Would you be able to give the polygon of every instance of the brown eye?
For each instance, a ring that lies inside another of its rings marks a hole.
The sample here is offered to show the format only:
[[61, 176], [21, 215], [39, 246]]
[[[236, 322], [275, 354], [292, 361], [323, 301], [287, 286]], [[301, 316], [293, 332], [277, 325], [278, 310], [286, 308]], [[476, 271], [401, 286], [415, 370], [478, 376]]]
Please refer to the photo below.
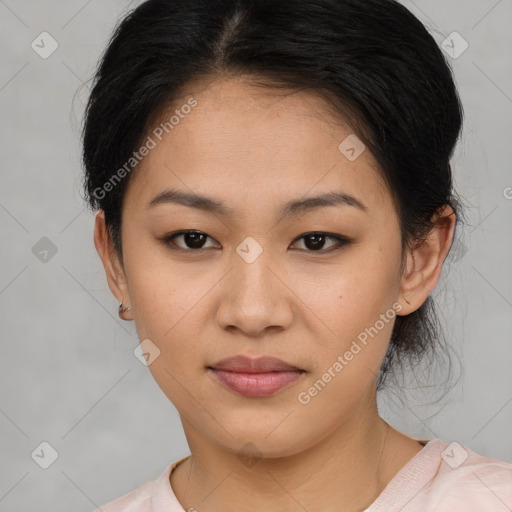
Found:
[[[203, 232], [189, 230], [187, 231], [182, 231], [174, 233], [163, 238], [162, 242], [169, 245], [173, 245], [181, 249], [186, 250], [188, 249], [193, 250], [197, 250], [210, 247], [212, 246], [205, 246], [206, 241], [211, 238]], [[175, 240], [180, 240], [181, 238], [181, 243], [176, 243]]]
[[[295, 240], [303, 240], [303, 243], [307, 251], [312, 252], [329, 252], [349, 243], [351, 242], [348, 238], [338, 235], [333, 235], [321, 232], [314, 232], [303, 235]], [[326, 250], [326, 244], [329, 240], [337, 242], [327, 246]]]
[[[197, 251], [218, 246], [214, 245], [205, 245], [208, 240], [215, 241], [205, 233], [193, 230], [186, 230], [173, 233], [162, 238], [160, 241], [174, 250]], [[294, 240], [297, 241], [302, 240], [305, 248], [298, 248], [309, 252], [317, 252], [324, 253], [333, 251], [351, 243], [351, 239], [340, 235], [330, 234], [322, 232], [311, 232], [303, 235]]]

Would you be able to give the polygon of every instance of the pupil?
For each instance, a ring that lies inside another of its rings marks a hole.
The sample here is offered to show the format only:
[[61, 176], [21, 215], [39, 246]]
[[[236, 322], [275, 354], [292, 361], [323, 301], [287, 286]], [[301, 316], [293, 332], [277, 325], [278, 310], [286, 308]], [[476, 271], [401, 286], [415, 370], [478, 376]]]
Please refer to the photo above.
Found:
[[204, 234], [200, 233], [186, 233], [185, 236], [185, 242], [189, 247], [194, 248], [201, 248], [204, 243]]
[[[325, 236], [321, 234], [311, 234], [313, 235], [308, 235], [305, 239], [305, 244], [308, 249], [310, 249], [317, 250], [322, 248], [325, 242]], [[312, 244], [308, 244], [308, 240], [312, 241]]]
[[[312, 234], [305, 237], [305, 244], [308, 249], [314, 250], [318, 250], [322, 248], [325, 242], [325, 236], [321, 234]], [[204, 243], [205, 234], [200, 233], [185, 233], [185, 243], [191, 248], [201, 248]]]

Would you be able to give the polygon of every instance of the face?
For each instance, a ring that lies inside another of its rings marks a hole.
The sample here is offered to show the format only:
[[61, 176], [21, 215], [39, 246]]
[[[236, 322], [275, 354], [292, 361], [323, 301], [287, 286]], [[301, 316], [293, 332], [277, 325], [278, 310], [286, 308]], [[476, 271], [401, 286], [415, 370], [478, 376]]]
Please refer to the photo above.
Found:
[[[181, 109], [178, 123], [158, 137], [150, 133], [156, 144], [134, 171], [123, 205], [124, 302], [132, 307], [139, 340], [150, 340], [153, 353], [161, 352], [148, 367], [159, 386], [179, 411], [187, 434], [235, 450], [251, 441], [267, 457], [290, 455], [313, 446], [342, 425], [354, 423], [375, 407], [376, 376], [388, 346], [395, 314], [399, 310], [401, 247], [399, 224], [392, 198], [369, 151], [350, 151], [352, 132], [344, 123], [329, 116], [323, 100], [306, 92], [287, 94], [255, 87], [239, 78], [189, 86], [183, 105], [193, 96], [197, 106]], [[265, 356], [275, 357], [302, 371], [282, 372], [270, 377], [239, 376], [231, 388], [221, 380], [226, 373], [211, 371], [219, 361], [239, 355], [254, 358]], [[203, 195], [212, 201], [194, 201]]]

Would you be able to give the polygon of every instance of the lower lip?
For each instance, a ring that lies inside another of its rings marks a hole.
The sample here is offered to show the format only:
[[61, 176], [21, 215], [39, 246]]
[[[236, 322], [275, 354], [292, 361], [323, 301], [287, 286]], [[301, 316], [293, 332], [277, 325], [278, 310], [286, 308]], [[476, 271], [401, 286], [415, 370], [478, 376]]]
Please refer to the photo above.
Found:
[[299, 379], [305, 372], [299, 371], [288, 371], [260, 373], [250, 373], [227, 371], [211, 369], [210, 370], [220, 382], [228, 388], [246, 397], [264, 397], [273, 395]]

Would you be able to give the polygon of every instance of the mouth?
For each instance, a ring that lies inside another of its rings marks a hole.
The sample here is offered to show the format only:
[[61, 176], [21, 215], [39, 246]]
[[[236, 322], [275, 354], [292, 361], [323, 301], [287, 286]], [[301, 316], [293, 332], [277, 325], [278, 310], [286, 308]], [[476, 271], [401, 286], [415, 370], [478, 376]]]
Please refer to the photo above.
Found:
[[264, 397], [271, 396], [288, 387], [300, 379], [307, 371], [273, 357], [250, 358], [245, 356], [237, 356], [230, 358], [224, 359], [207, 368], [219, 383], [230, 390], [247, 397]]

